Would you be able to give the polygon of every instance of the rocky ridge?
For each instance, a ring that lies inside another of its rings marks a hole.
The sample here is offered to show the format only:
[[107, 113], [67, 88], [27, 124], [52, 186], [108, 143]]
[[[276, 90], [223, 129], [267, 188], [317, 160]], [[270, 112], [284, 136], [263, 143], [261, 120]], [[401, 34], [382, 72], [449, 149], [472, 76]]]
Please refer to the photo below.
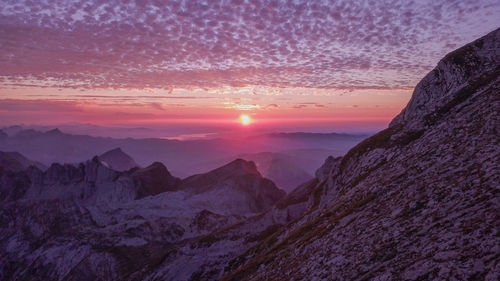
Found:
[[319, 207], [310, 209], [305, 215], [277, 231], [233, 261], [228, 274], [221, 280], [378, 280], [496, 280], [500, 277], [499, 254], [500, 168], [499, 132], [500, 116], [500, 28], [489, 34], [449, 54], [418, 85], [409, 104], [391, 123], [389, 128], [363, 141], [341, 158], [329, 158], [316, 174], [317, 185], [313, 188], [318, 197]]
[[[272, 182], [261, 177], [253, 163], [242, 160], [238, 160], [216, 170], [193, 178], [212, 178], [213, 184], [209, 190], [194, 192], [190, 189], [196, 181], [188, 181], [185, 185], [180, 179], [173, 177], [162, 163], [155, 163], [145, 168], [119, 172], [111, 169], [97, 157], [78, 165], [65, 164], [53, 164], [44, 172], [32, 166], [26, 170], [14, 172], [18, 179], [7, 182], [1, 191], [3, 201], [0, 210], [0, 248], [4, 254], [0, 259], [0, 279], [26, 278], [34, 280], [85, 280], [94, 279], [117, 280], [142, 278], [151, 272], [152, 268], [170, 255], [177, 253], [177, 248], [189, 243], [196, 243], [202, 236], [236, 223], [259, 211], [248, 206], [267, 208], [281, 198], [284, 192], [276, 188]], [[222, 196], [228, 186], [248, 188], [249, 179], [257, 194], [249, 193], [249, 190], [236, 188], [230, 196]], [[233, 203], [232, 198], [239, 198], [238, 204]], [[258, 200], [264, 201], [260, 206]]]

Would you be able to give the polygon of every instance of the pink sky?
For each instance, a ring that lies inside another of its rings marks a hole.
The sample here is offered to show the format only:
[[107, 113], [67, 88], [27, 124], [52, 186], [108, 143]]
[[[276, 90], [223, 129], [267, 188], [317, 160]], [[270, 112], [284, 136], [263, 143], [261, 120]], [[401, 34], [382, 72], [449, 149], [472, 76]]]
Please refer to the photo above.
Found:
[[5, 90], [9, 97], [0, 101], [0, 113], [2, 125], [17, 124], [42, 124], [89, 123], [105, 126], [132, 126], [161, 127], [175, 126], [200, 127], [210, 130], [220, 131], [220, 127], [232, 127], [239, 126], [239, 115], [244, 114], [251, 116], [253, 121], [249, 127], [265, 130], [292, 131], [296, 130], [307, 131], [372, 131], [383, 127], [406, 105], [412, 89], [374, 90], [357, 90], [351, 91], [327, 89], [263, 88], [264, 93], [254, 94], [250, 90], [239, 87], [233, 91], [226, 89], [227, 93], [193, 93], [187, 90], [175, 90], [170, 93], [165, 93], [161, 90], [143, 93], [139, 90], [107, 90], [103, 89], [82, 91], [70, 89], [55, 90], [50, 88], [38, 89], [17, 88]]
[[458, 1], [396, 1], [388, 5], [377, 1], [215, 1], [80, 1], [27, 1], [21, 0], [1, 4], [0, 18], [0, 125], [88, 123], [105, 126], [141, 126], [163, 128], [166, 135], [178, 134], [184, 125], [187, 133], [210, 133], [236, 128], [239, 115], [244, 113], [253, 117], [254, 123], [244, 130], [373, 131], [383, 128], [406, 105], [416, 84], [448, 52], [498, 27], [499, 2], [490, 0]]

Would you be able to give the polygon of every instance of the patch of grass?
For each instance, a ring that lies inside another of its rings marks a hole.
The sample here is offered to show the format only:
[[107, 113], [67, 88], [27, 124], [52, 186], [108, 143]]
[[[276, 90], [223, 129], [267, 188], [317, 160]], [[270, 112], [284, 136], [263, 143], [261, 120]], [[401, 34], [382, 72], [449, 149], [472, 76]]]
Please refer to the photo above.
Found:
[[217, 236], [213, 234], [209, 234], [204, 236], [194, 243], [190, 245], [192, 249], [197, 248], [205, 248], [209, 247], [213, 244], [223, 239], [223, 238]]
[[373, 167], [372, 167], [366, 171], [366, 172], [359, 176], [350, 184], [350, 188], [352, 188], [359, 184], [362, 181], [368, 177], [372, 172], [376, 170], [388, 162], [387, 161], [385, 158], [382, 160]]
[[410, 131], [406, 133], [397, 140], [397, 143], [401, 145], [407, 145], [412, 142], [416, 140], [422, 136], [424, 134], [425, 130], [419, 130], [415, 131]]
[[[248, 252], [232, 261], [230, 268], [226, 268], [226, 272], [230, 270], [230, 273], [219, 280], [241, 280], [247, 278], [257, 271], [261, 264], [267, 264], [271, 262], [278, 256], [280, 251], [292, 250], [307, 244], [313, 238], [318, 239], [330, 232], [341, 219], [375, 199], [376, 195], [372, 193], [368, 193], [361, 196], [357, 199], [348, 203], [349, 205], [338, 215], [331, 213], [329, 218], [319, 217], [319, 216], [300, 227], [289, 233], [285, 239], [271, 248], [268, 248], [272, 245], [259, 245], [253, 248], [251, 253]], [[275, 233], [263, 242], [268, 242], [283, 232]], [[334, 209], [339, 210], [340, 206]], [[248, 261], [247, 257], [252, 257]], [[262, 254], [257, 254], [262, 251]]]
[[373, 149], [386, 147], [390, 144], [390, 140], [392, 136], [401, 130], [402, 125], [397, 125], [383, 130], [376, 134], [364, 140], [354, 147], [344, 156], [340, 165], [341, 169], [344, 169], [347, 165], [348, 161], [354, 157], [365, 153]]
[[280, 229], [283, 226], [280, 224], [274, 224], [269, 226], [263, 231], [254, 236], [250, 237], [246, 239], [246, 242], [253, 242], [260, 241], [271, 235]]
[[[240, 226], [245, 223], [243, 222], [245, 221], [240, 221], [215, 231], [200, 238], [195, 242], [190, 245], [191, 249], [198, 248], [202, 248], [209, 247], [213, 244], [221, 240], [226, 239], [228, 238], [222, 234], [225, 232], [227, 232]], [[239, 237], [232, 236], [231, 238], [233, 241], [239, 239]]]
[[313, 207], [312, 205], [311, 210], [314, 210], [318, 208], [321, 200], [321, 197], [323, 193], [324, 189], [324, 185], [326, 184], [326, 180], [324, 180], [321, 184], [317, 186], [314, 190], [313, 196], [314, 200]]

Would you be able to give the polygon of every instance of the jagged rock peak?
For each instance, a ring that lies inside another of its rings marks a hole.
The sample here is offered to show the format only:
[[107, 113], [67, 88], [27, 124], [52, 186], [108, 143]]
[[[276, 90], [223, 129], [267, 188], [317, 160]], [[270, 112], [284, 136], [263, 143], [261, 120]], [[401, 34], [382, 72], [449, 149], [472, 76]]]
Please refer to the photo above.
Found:
[[337, 157], [329, 156], [325, 161], [323, 165], [318, 169], [316, 170], [315, 175], [317, 179], [321, 182], [322, 181], [330, 175], [332, 170], [334, 166], [340, 164], [342, 157]]
[[480, 87], [497, 78], [500, 73], [500, 28], [446, 55], [431, 72], [426, 75], [417, 85], [410, 101], [403, 111], [391, 122], [390, 127], [410, 121], [416, 121], [421, 120], [430, 114], [442, 108], [462, 95], [467, 95]]
[[245, 177], [250, 176], [257, 179], [263, 179], [262, 175], [259, 172], [254, 162], [241, 159], [237, 159], [221, 167], [208, 172], [203, 174], [199, 174], [191, 176], [183, 180], [183, 187], [191, 187], [196, 186], [198, 190], [197, 193], [204, 191], [210, 186], [216, 183], [224, 181], [231, 178], [241, 178]]
[[54, 183], [67, 184], [71, 182], [77, 182], [82, 180], [85, 176], [85, 169], [83, 164], [77, 166], [69, 164], [62, 165], [58, 163], [53, 163], [47, 170], [45, 174], [45, 184], [50, 183], [50, 184]]
[[31, 166], [34, 166], [41, 170], [45, 170], [46, 168], [44, 165], [38, 162], [30, 160], [20, 153], [16, 152], [4, 152], [0, 151], [0, 165], [4, 170], [17, 171], [21, 171], [26, 169]]
[[155, 195], [163, 192], [170, 191], [174, 191], [178, 190], [182, 180], [171, 175], [165, 165], [159, 162], [155, 162], [147, 167], [142, 169], [138, 169], [133, 172], [132, 175], [133, 180], [138, 189], [137, 199], [147, 196]]
[[237, 159], [221, 167], [203, 174], [194, 175], [182, 180], [181, 189], [193, 195], [206, 194], [213, 194], [210, 196], [216, 196], [218, 201], [224, 201], [228, 204], [227, 208], [234, 208], [234, 204], [235, 200], [240, 200], [236, 204], [242, 213], [256, 213], [265, 210], [282, 198], [286, 193], [280, 189], [270, 180], [261, 176], [256, 167], [255, 162]]
[[50, 130], [46, 132], [45, 133], [45, 134], [50, 135], [63, 135], [63, 132], [62, 132], [57, 128]]
[[181, 189], [188, 189], [197, 193], [201, 193], [213, 188], [219, 183], [223, 182], [230, 179], [237, 179], [238, 182], [244, 182], [246, 177], [250, 177], [256, 180], [259, 179], [264, 179], [257, 169], [255, 163], [252, 161], [247, 161], [239, 158], [223, 166], [206, 173], [194, 175], [187, 178], [183, 179]]
[[139, 166], [132, 157], [127, 154], [120, 148], [116, 148], [106, 152], [99, 156], [99, 159], [107, 164], [111, 168], [117, 171], [125, 171]]
[[212, 171], [211, 172], [219, 174], [234, 175], [239, 174], [237, 175], [246, 174], [251, 174], [261, 176], [260, 172], [257, 169], [256, 164], [252, 161], [247, 161], [239, 158], [219, 168]]

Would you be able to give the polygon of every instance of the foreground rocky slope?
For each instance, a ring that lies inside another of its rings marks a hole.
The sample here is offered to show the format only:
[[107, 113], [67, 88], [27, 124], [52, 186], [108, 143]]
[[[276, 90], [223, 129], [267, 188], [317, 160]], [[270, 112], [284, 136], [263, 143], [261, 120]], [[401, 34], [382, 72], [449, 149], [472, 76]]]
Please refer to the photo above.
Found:
[[417, 86], [410, 102], [400, 115], [394, 119], [389, 128], [367, 139], [352, 149], [342, 158], [329, 158], [318, 172], [315, 193], [319, 195], [319, 207], [276, 232], [235, 260], [224, 280], [495, 280], [500, 279], [500, 183], [500, 133], [500, 29], [449, 54]]

